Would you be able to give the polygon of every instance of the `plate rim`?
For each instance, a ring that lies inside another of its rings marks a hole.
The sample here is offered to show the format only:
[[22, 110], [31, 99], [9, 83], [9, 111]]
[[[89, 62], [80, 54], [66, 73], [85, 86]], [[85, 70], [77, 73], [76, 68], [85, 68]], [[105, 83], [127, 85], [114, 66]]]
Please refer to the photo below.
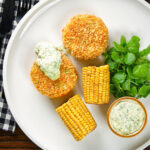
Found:
[[144, 0], [136, 0], [139, 2], [144, 6], [148, 8], [149, 10], [150, 8], [150, 4], [147, 4], [149, 3]]
[[13, 42], [15, 38], [22, 26], [28, 22], [28, 19], [30, 19], [30, 17], [34, 16], [34, 12], [35, 14], [38, 10], [39, 9], [43, 8], [47, 3], [50, 4], [51, 2], [51, 6], [49, 7], [52, 7], [52, 5], [55, 5], [57, 1], [62, 1], [60, 0], [42, 0], [39, 2], [30, 9], [20, 21], [17, 25], [10, 38], [6, 49], [4, 58], [3, 63], [3, 72], [2, 70], [3, 81], [2, 85], [3, 85], [5, 95], [7, 103], [8, 103], [9, 109], [10, 109], [13, 116], [15, 120], [15, 121], [21, 129], [30, 140], [34, 143], [41, 148], [46, 150], [47, 148], [43, 145], [41, 144], [34, 138], [32, 136], [23, 126], [20, 122], [18, 118], [16, 113], [15, 108], [10, 102], [11, 98], [9, 94], [7, 80], [7, 69], [8, 59], [11, 49], [11, 48], [13, 44]]

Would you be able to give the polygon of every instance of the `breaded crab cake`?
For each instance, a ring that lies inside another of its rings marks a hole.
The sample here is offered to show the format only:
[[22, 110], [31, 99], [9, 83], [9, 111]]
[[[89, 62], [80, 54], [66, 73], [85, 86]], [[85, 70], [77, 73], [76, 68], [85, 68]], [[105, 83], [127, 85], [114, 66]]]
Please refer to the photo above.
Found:
[[75, 68], [71, 61], [66, 55], [62, 54], [62, 62], [60, 68], [60, 78], [54, 81], [53, 81], [43, 73], [38, 65], [37, 65], [35, 61], [31, 69], [30, 75], [33, 83], [37, 90], [42, 94], [51, 98], [59, 98], [64, 96], [68, 94], [74, 87], [76, 83], [77, 79], [77, 73]]
[[63, 43], [65, 48], [71, 53], [71, 55], [79, 59], [86, 60], [93, 59], [105, 52], [106, 48], [108, 44], [108, 30], [102, 19], [99, 18], [93, 15], [90, 15], [87, 14], [83, 15], [77, 15], [73, 17], [63, 29], [62, 32]]

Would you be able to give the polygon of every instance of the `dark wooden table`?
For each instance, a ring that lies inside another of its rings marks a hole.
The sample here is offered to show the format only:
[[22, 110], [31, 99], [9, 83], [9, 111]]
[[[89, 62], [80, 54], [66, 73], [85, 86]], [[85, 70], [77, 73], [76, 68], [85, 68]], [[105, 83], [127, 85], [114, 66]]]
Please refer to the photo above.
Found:
[[22, 131], [17, 125], [15, 132], [13, 133], [0, 130], [0, 150], [34, 150], [32, 149], [37, 150], [42, 150], [34, 144]]

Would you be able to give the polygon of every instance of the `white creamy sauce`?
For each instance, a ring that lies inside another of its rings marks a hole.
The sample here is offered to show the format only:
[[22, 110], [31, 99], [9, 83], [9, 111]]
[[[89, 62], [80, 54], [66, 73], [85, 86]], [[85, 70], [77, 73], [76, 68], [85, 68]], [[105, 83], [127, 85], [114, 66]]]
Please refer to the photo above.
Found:
[[61, 52], [57, 50], [58, 49], [49, 42], [47, 41], [41, 41], [43, 42], [39, 42], [36, 46], [35, 49], [35, 53], [36, 53], [38, 57], [36, 61], [37, 64], [40, 68], [45, 74], [47, 76], [52, 80], [56, 80], [60, 77], [60, 73], [61, 57]]
[[114, 130], [118, 133], [122, 135], [131, 135], [135, 133], [140, 130], [144, 123], [145, 119], [145, 113], [143, 109], [139, 103], [138, 105], [138, 102], [131, 100], [123, 100], [117, 103], [113, 106], [111, 111], [109, 117], [110, 124], [113, 129]]

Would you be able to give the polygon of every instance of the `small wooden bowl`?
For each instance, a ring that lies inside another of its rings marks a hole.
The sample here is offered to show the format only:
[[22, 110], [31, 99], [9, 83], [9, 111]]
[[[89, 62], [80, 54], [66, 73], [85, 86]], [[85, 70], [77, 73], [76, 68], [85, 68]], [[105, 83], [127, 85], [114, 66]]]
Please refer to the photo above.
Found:
[[[138, 134], [145, 128], [147, 121], [147, 113], [144, 105], [137, 99], [133, 97], [122, 97], [118, 99], [113, 102], [110, 106], [107, 112], [107, 122], [109, 127], [112, 131], [112, 132], [121, 137], [126, 137], [124, 138], [136, 136]], [[110, 123], [109, 120], [109, 116], [112, 109], [114, 105], [120, 101], [127, 100], [125, 99], [136, 101], [143, 109], [145, 113], [145, 120], [142, 127], [141, 126], [140, 130], [132, 134], [128, 135], [123, 135], [118, 133], [112, 128]]]

